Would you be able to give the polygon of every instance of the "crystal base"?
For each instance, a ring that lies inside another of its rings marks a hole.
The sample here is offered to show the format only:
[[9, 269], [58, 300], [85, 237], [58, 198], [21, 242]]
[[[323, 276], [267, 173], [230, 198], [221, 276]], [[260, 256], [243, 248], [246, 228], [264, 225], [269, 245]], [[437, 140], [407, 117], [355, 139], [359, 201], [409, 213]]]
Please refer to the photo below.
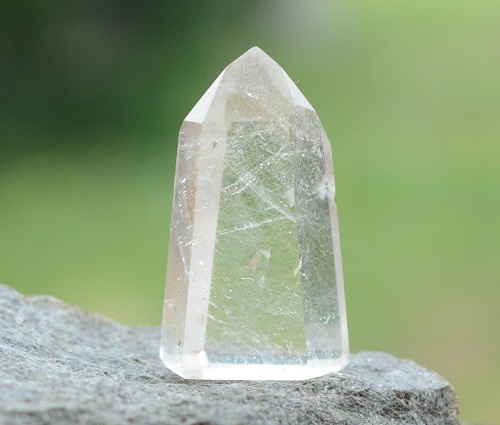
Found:
[[194, 359], [186, 358], [179, 363], [177, 358], [170, 356], [165, 356], [163, 350], [160, 356], [165, 365], [174, 372], [180, 376], [186, 379], [227, 380], [277, 380], [298, 381], [310, 379], [339, 371], [348, 363], [348, 356], [344, 356], [336, 359], [318, 360], [312, 360], [304, 364], [294, 364], [280, 363], [278, 359], [268, 359], [265, 364], [257, 362], [240, 363], [230, 362], [226, 363], [218, 362], [210, 362], [205, 353], [200, 353], [194, 361], [199, 367], [189, 368]]

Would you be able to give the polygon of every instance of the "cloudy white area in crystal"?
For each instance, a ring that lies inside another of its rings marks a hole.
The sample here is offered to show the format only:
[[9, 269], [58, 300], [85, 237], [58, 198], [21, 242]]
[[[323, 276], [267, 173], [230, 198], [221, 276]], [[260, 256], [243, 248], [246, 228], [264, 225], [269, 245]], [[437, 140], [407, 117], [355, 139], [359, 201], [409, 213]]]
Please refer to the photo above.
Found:
[[160, 356], [166, 366], [184, 378], [223, 380], [305, 380], [339, 370], [347, 363], [349, 352], [343, 282], [331, 147], [316, 112], [281, 67], [260, 49], [255, 46], [227, 67], [187, 116], [180, 129], [167, 273]]

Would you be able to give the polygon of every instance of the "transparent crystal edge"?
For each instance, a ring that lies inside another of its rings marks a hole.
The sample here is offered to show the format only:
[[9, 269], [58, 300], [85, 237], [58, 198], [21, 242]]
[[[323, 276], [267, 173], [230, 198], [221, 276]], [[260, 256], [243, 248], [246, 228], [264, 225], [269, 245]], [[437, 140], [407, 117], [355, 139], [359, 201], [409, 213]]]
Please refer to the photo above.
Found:
[[186, 117], [184, 121], [190, 121], [194, 123], [202, 124], [205, 119], [209, 109], [214, 99], [220, 84], [225, 72], [225, 69], [217, 78], [212, 84], [209, 88]]

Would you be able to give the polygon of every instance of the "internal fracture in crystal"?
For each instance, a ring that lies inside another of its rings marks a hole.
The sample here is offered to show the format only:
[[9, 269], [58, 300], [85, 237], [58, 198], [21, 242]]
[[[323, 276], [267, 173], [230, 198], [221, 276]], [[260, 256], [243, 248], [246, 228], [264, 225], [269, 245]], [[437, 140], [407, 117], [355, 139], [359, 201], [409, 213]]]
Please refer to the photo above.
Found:
[[228, 380], [302, 380], [340, 370], [348, 361], [348, 342], [344, 293], [331, 147], [316, 112], [281, 67], [260, 49], [255, 46], [227, 67], [187, 116], [180, 129], [167, 273], [160, 356], [166, 366], [184, 378]]

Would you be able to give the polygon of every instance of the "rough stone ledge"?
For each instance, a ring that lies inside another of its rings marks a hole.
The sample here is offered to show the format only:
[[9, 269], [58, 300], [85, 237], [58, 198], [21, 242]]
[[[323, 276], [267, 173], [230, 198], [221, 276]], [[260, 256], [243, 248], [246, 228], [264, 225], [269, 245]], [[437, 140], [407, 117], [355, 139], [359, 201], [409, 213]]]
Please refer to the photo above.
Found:
[[304, 382], [238, 382], [186, 381], [169, 372], [158, 359], [159, 329], [122, 326], [100, 316], [86, 313], [48, 296], [24, 297], [9, 287], [0, 285], [0, 425], [21, 424], [204, 424], [458, 424], [458, 401], [452, 386], [438, 375], [408, 360], [400, 360], [384, 353], [366, 352], [353, 355], [350, 364], [340, 373]]

